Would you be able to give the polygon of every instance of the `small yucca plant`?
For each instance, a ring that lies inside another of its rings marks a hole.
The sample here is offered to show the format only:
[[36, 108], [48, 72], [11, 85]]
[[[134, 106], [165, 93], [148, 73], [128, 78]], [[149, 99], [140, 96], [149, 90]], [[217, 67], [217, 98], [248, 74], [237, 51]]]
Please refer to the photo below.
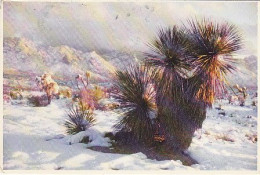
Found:
[[120, 129], [119, 133], [120, 132], [127, 132], [132, 134], [127, 134], [127, 138], [123, 138], [130, 141], [145, 143], [148, 143], [153, 141], [154, 130], [153, 125], [153, 119], [155, 116], [156, 111], [155, 98], [155, 93], [153, 85], [153, 78], [152, 78], [154, 74], [152, 70], [146, 67], [142, 66], [130, 66], [129, 70], [123, 71], [116, 71], [116, 85], [120, 92], [114, 96], [120, 104], [119, 108], [124, 112], [122, 118], [119, 122], [115, 127]]
[[93, 112], [89, 110], [87, 110], [80, 102], [79, 105], [75, 107], [76, 106], [72, 106], [68, 112], [68, 115], [69, 119], [65, 121], [65, 125], [67, 134], [76, 134], [80, 132], [80, 131], [84, 131], [86, 130], [93, 125], [96, 120], [95, 119], [93, 116]]

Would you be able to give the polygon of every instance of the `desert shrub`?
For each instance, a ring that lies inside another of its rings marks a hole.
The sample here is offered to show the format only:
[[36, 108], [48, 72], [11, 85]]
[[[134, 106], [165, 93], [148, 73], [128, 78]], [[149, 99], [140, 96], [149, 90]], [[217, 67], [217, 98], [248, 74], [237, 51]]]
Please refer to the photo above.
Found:
[[23, 99], [22, 91], [19, 89], [14, 89], [12, 90], [11, 90], [9, 94], [11, 98], [15, 100], [19, 100]]
[[105, 97], [105, 93], [100, 86], [95, 86], [94, 89], [91, 90], [92, 95], [95, 101], [97, 102], [103, 98]]
[[89, 109], [102, 109], [101, 105], [99, 103], [100, 100], [104, 98], [105, 98], [105, 93], [104, 91], [101, 87], [97, 86], [96, 86], [92, 89], [82, 89], [80, 92], [79, 99], [83, 106], [84, 106]]
[[29, 105], [33, 105], [35, 107], [47, 106], [48, 104], [48, 99], [47, 95], [39, 95], [37, 96], [29, 96], [28, 99], [28, 103]]
[[81, 132], [79, 131], [84, 131], [94, 124], [95, 120], [94, 115], [93, 117], [93, 112], [87, 109], [86, 107], [79, 103], [78, 105], [74, 106], [72, 106], [68, 112], [68, 117], [70, 118], [65, 121], [66, 132], [69, 134], [75, 134]]
[[111, 102], [110, 100], [106, 99], [100, 99], [102, 100], [98, 101], [100, 111], [101, 110], [106, 110], [104, 111], [109, 110], [113, 110], [118, 108], [120, 104], [117, 102]]
[[246, 134], [245, 137], [248, 137], [246, 138], [254, 143], [258, 142], [257, 141], [257, 134]]
[[253, 100], [251, 105], [253, 106], [257, 106], [257, 104], [256, 100]]
[[63, 86], [59, 86], [59, 96], [67, 98], [71, 98], [72, 96], [72, 91], [69, 87]]
[[85, 89], [80, 91], [79, 100], [80, 105], [86, 109], [90, 109], [94, 110], [96, 106], [96, 102], [93, 96], [93, 94], [91, 90], [89, 89]]

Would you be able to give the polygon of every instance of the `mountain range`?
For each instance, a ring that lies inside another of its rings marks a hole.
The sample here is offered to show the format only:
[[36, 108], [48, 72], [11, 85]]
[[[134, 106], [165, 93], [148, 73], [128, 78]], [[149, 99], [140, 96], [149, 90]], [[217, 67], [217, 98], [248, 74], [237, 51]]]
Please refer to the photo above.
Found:
[[[119, 51], [112, 51], [100, 54], [95, 51], [85, 52], [63, 45], [54, 47], [52, 46], [41, 46], [26, 38], [10, 37], [6, 37], [3, 44], [4, 60], [3, 59], [4, 67], [4, 74], [9, 74], [13, 72], [21, 72], [28, 73], [39, 76], [46, 72], [51, 73], [57, 79], [64, 81], [73, 80], [78, 73], [83, 75], [88, 71], [91, 75], [91, 82], [109, 82], [113, 77], [113, 73], [117, 70], [125, 70], [129, 65], [140, 61], [143, 57], [138, 53], [127, 53]], [[228, 77], [230, 84], [239, 84], [240, 86], [257, 87], [257, 57], [253, 55], [247, 56], [239, 60], [237, 68], [238, 71], [231, 74]]]

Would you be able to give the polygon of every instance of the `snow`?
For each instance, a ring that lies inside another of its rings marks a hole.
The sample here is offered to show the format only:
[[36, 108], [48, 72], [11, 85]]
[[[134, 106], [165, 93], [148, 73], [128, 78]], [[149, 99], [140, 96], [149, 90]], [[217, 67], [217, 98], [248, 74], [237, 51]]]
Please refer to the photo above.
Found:
[[[53, 100], [51, 104], [45, 107], [32, 107], [25, 104], [17, 104], [7, 103], [3, 105], [4, 113], [3, 121], [4, 147], [4, 170], [47, 170], [61, 169], [64, 170], [256, 170], [257, 166], [257, 143], [252, 138], [257, 135], [257, 108], [249, 105], [251, 103], [246, 103], [247, 106], [238, 106], [227, 104], [227, 101], [220, 101], [207, 111], [207, 119], [204, 121], [202, 130], [195, 133], [191, 146], [186, 152], [200, 163], [190, 166], [184, 166], [181, 161], [168, 160], [160, 161], [148, 159], [143, 153], [128, 154], [104, 153], [87, 149], [92, 146], [99, 146], [108, 147], [112, 144], [109, 139], [104, 137], [105, 132], [113, 132], [113, 126], [118, 120], [121, 114], [114, 111], [105, 111], [95, 110], [96, 123], [92, 127], [73, 136], [66, 134], [65, 130], [64, 122], [67, 118], [65, 110], [68, 102], [66, 99]], [[222, 108], [225, 112], [225, 116], [218, 114], [220, 110], [215, 109], [218, 104], [222, 104]], [[79, 143], [84, 136], [89, 136], [90, 140], [89, 144]]]
[[111, 144], [107, 142], [111, 141], [107, 138], [104, 138], [102, 134], [96, 130], [92, 128], [89, 129], [85, 131], [82, 131], [76, 134], [71, 136], [67, 141], [68, 144], [80, 143], [85, 136], [88, 136], [90, 140], [90, 143], [87, 144], [87, 146], [100, 146], [107, 147], [111, 146]]
[[131, 170], [135, 169], [136, 170], [145, 170], [143, 169], [150, 170], [158, 170], [163, 169], [176, 170], [190, 170], [193, 168], [189, 167], [184, 167], [180, 161], [160, 161], [150, 160], [142, 153], [138, 153], [129, 155], [126, 156], [118, 158], [120, 159], [113, 160], [110, 162], [103, 163], [99, 166], [103, 169], [106, 170]]
[[[247, 135], [257, 135], [257, 110], [248, 106], [243, 107], [230, 105], [224, 103], [223, 108], [227, 116], [218, 115], [218, 110], [213, 109], [206, 112], [208, 117], [205, 121], [203, 125], [203, 132], [202, 139], [195, 138], [188, 151], [192, 157], [196, 159], [200, 164], [200, 169], [206, 169], [217, 170], [221, 167], [222, 170], [228, 170], [236, 168], [236, 170], [256, 170], [257, 166], [256, 162], [257, 160], [257, 145], [248, 139]], [[225, 139], [232, 140], [230, 141], [225, 141]], [[195, 165], [192, 167], [196, 167], [199, 165]], [[249, 115], [252, 118], [248, 118]], [[231, 113], [233, 116], [231, 117]]]

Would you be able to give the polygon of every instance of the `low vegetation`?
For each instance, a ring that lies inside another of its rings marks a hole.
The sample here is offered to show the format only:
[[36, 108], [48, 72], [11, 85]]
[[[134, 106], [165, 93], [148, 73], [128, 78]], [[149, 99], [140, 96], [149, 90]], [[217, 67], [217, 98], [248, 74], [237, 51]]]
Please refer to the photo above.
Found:
[[65, 123], [66, 131], [69, 134], [75, 134], [81, 132], [79, 131], [84, 131], [86, 130], [93, 125], [96, 120], [95, 119], [92, 111], [88, 110], [85, 106], [83, 106], [80, 102], [78, 106], [72, 106], [68, 112], [68, 118]]

